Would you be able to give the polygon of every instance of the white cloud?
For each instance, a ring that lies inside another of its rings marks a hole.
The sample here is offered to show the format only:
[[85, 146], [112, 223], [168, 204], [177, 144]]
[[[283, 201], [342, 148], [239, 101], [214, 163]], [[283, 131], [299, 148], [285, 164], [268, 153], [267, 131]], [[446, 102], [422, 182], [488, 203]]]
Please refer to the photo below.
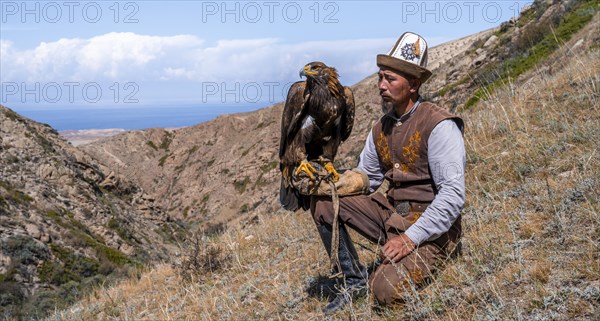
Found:
[[346, 85], [354, 83], [376, 70], [375, 54], [387, 51], [395, 39], [365, 39], [326, 41], [316, 41], [290, 44], [274, 38], [254, 39], [234, 39], [222, 40], [209, 45], [194, 35], [156, 36], [141, 35], [129, 32], [112, 32], [87, 39], [73, 38], [41, 43], [33, 49], [19, 50], [8, 40], [0, 40], [0, 52], [2, 56], [2, 68], [1, 73], [3, 81], [16, 81], [37, 82], [95, 81], [212, 82], [265, 82], [298, 80], [298, 70], [309, 61], [319, 60], [336, 67]]
[[41, 81], [53, 81], [57, 82], [106, 79], [115, 80], [123, 78], [142, 79], [153, 76], [152, 70], [147, 68], [155, 64], [162, 64], [176, 58], [177, 52], [183, 52], [201, 45], [202, 41], [195, 36], [185, 35], [166, 37], [140, 35], [133, 33], [119, 33], [113, 32], [88, 39], [73, 38], [69, 39], [64, 38], [53, 42], [42, 42], [35, 48], [21, 51], [14, 49], [11, 42], [2, 40], [2, 73], [3, 79], [32, 82]]
[[81, 69], [86, 72], [91, 72], [95, 74], [99, 72], [103, 75], [114, 80], [119, 78], [128, 76], [128, 73], [135, 73], [143, 70], [154, 63], [160, 64], [176, 55], [178, 51], [183, 51], [201, 45], [202, 41], [195, 36], [185, 35], [166, 37], [139, 35], [132, 33], [117, 33], [113, 32], [108, 34], [92, 38], [80, 49], [76, 58]]

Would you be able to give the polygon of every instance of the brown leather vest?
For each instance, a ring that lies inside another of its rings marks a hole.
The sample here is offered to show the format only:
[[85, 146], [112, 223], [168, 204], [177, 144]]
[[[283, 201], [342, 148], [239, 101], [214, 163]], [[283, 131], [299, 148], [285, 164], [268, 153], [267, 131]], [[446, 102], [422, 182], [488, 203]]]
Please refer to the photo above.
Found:
[[390, 116], [384, 115], [375, 125], [373, 129], [373, 137], [380, 163], [385, 173], [385, 177], [390, 183], [390, 187], [387, 193], [388, 199], [395, 202], [402, 201], [431, 202], [437, 192], [428, 163], [428, 139], [434, 127], [440, 122], [446, 119], [454, 119], [462, 126], [462, 119], [439, 107], [429, 102], [421, 102], [414, 112], [400, 122]]

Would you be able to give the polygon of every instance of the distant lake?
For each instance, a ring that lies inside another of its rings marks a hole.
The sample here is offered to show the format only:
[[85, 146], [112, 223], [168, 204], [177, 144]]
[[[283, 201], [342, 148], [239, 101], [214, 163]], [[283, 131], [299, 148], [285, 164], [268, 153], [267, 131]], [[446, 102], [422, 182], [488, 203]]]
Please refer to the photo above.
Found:
[[165, 106], [109, 108], [91, 108], [87, 107], [63, 109], [50, 108], [46, 109], [15, 109], [16, 112], [35, 121], [48, 124], [59, 131], [66, 130], [97, 129], [120, 128], [128, 130], [150, 128], [164, 128], [190, 126], [213, 119], [220, 115], [252, 111], [262, 107], [254, 105], [249, 106]]

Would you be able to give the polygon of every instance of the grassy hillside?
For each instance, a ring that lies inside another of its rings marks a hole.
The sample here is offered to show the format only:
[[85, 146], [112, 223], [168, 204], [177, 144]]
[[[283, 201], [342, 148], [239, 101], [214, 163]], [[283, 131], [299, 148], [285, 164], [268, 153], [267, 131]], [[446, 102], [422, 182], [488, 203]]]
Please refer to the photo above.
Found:
[[[393, 308], [373, 309], [372, 298], [361, 299], [332, 318], [357, 320], [440, 319], [488, 319], [492, 320], [527, 319], [587, 320], [597, 318], [600, 302], [599, 214], [600, 156], [598, 149], [600, 121], [600, 52], [593, 50], [578, 50], [576, 54], [562, 47], [546, 64], [547, 68], [535, 68], [518, 82], [496, 89], [489, 99], [464, 112], [468, 161], [467, 174], [468, 200], [463, 214], [464, 234], [463, 255], [449, 261], [434, 283], [422, 291], [407, 294], [405, 305]], [[287, 319], [322, 320], [321, 308], [327, 301], [331, 283], [327, 278], [328, 261], [309, 213], [262, 212], [236, 229], [230, 228], [220, 235], [200, 237], [197, 244], [186, 244], [179, 264], [159, 266], [135, 279], [110, 288], [99, 288], [94, 294], [67, 310], [56, 312], [50, 319], [64, 320], [115, 319], [272, 320]], [[378, 249], [356, 235], [355, 241], [366, 247], [360, 250], [364, 263], [372, 262]]]

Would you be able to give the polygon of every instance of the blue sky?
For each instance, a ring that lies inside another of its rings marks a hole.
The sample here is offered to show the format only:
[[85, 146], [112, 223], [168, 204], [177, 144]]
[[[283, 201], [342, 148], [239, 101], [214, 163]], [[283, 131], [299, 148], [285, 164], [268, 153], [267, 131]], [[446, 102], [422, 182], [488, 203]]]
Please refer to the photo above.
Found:
[[425, 37], [432, 46], [496, 26], [516, 15], [532, 1], [207, 1], [2, 1], [0, 8], [0, 102], [16, 110], [63, 108], [90, 106], [96, 108], [141, 107], [155, 105], [247, 105], [263, 107], [282, 100], [291, 83], [298, 80], [298, 70], [309, 61], [319, 60], [338, 68], [343, 85], [351, 85], [376, 71], [375, 56], [388, 50], [404, 31], [414, 31]]

